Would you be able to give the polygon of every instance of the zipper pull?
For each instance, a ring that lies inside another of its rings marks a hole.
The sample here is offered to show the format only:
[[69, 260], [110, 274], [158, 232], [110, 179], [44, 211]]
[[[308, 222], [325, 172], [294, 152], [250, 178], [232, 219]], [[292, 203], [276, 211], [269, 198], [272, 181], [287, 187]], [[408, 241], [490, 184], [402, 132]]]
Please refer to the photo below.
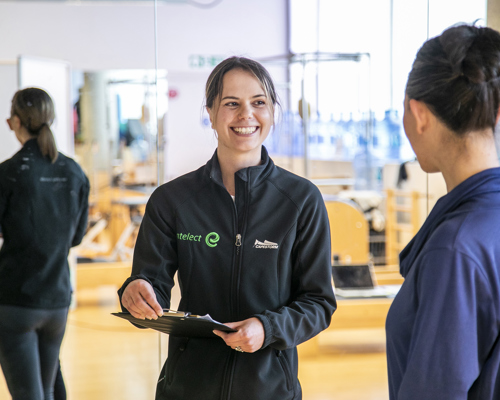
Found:
[[236, 237], [236, 241], [235, 245], [238, 247], [242, 246], [241, 245], [241, 234], [237, 234]]

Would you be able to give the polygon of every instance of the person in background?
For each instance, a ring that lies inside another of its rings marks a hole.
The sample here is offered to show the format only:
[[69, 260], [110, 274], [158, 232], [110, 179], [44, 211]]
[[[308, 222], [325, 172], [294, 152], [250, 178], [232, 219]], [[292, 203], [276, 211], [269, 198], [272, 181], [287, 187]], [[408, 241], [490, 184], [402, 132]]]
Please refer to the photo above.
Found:
[[[67, 396], [66, 389], [62, 372], [60, 361], [58, 361], [58, 365], [54, 386], [54, 391], [53, 396], [54, 400], [66, 400]], [[0, 226], [0, 250], [3, 243], [3, 236], [1, 230], [1, 224]]]
[[89, 181], [80, 167], [75, 161], [58, 152], [50, 126], [55, 118], [53, 101], [45, 91], [35, 88], [19, 90], [13, 97], [10, 117], [7, 121], [23, 148], [11, 158], [0, 164], [0, 224], [4, 240], [0, 253], [0, 363], [13, 400], [53, 400], [54, 387], [59, 364], [59, 352], [64, 333], [71, 296], [70, 273], [67, 259], [70, 247], [80, 244], [87, 227]]
[[408, 79], [404, 104], [404, 129], [423, 170], [429, 173], [442, 172], [449, 192], [438, 201], [420, 230], [400, 255], [400, 268], [405, 280], [389, 311], [386, 324], [390, 400], [434, 399], [445, 400], [500, 400], [500, 170], [495, 145], [494, 132], [499, 118], [500, 96], [500, 34], [489, 28], [462, 25], [447, 29], [441, 35], [426, 42], [418, 52]]
[[233, 333], [214, 331], [213, 338], [169, 337], [168, 357], [158, 380], [156, 399], [195, 399], [214, 400], [225, 399], [282, 400], [303, 398], [298, 378], [297, 345], [311, 338], [329, 326], [336, 304], [331, 281], [331, 254], [328, 216], [320, 191], [310, 182], [274, 165], [262, 143], [272, 129], [277, 96], [271, 77], [262, 65], [248, 58], [232, 57], [221, 62], [212, 72], [206, 84], [206, 105], [218, 143], [215, 153], [206, 165], [159, 187], [149, 199], [134, 251], [132, 274], [119, 291], [122, 306], [137, 318], [157, 319], [169, 305], [176, 271], [181, 291], [180, 309], [199, 315], [207, 314], [238, 331]]

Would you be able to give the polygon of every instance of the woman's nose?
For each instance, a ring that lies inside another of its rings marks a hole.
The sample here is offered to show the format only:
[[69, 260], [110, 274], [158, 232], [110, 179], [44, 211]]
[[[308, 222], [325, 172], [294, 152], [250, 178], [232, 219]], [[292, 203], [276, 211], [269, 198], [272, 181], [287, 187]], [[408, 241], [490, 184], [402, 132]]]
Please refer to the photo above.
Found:
[[240, 119], [248, 119], [252, 117], [252, 110], [250, 105], [242, 105], [240, 109], [239, 116]]

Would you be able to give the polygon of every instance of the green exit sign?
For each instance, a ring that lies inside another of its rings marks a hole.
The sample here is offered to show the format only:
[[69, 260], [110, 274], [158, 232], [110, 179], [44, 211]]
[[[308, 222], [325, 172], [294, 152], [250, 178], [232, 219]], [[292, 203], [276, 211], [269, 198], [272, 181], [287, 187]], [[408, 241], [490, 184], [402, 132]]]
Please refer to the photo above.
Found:
[[189, 67], [196, 69], [204, 69], [206, 68], [211, 69], [221, 62], [225, 57], [218, 55], [189, 55]]

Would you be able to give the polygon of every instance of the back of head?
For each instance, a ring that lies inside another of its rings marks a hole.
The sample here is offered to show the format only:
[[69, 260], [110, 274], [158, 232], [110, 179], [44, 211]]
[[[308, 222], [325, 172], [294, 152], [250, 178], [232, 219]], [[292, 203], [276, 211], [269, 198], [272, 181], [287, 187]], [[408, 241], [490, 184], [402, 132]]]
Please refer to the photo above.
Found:
[[12, 101], [11, 116], [18, 116], [22, 125], [26, 128], [29, 133], [37, 138], [38, 144], [43, 155], [49, 158], [53, 164], [56, 160], [58, 154], [56, 144], [50, 127], [55, 117], [54, 105], [49, 95], [41, 89], [35, 88], [26, 88], [15, 93]]
[[234, 56], [226, 59], [217, 65], [211, 73], [207, 81], [205, 90], [206, 100], [206, 106], [210, 109], [216, 108], [222, 94], [224, 75], [231, 70], [238, 69], [251, 73], [261, 84], [265, 92], [266, 97], [270, 100], [270, 105], [272, 113], [274, 113], [274, 108], [277, 104], [279, 105], [277, 93], [272, 79], [268, 71], [258, 62], [254, 60], [242, 57], [238, 57]]
[[494, 130], [500, 103], [500, 33], [490, 28], [485, 28], [466, 25], [462, 25], [447, 29], [441, 35], [426, 42], [418, 52], [408, 79], [406, 90], [406, 94], [409, 98], [424, 102], [439, 119], [450, 129], [460, 136], [472, 131], [480, 131], [488, 129]]

